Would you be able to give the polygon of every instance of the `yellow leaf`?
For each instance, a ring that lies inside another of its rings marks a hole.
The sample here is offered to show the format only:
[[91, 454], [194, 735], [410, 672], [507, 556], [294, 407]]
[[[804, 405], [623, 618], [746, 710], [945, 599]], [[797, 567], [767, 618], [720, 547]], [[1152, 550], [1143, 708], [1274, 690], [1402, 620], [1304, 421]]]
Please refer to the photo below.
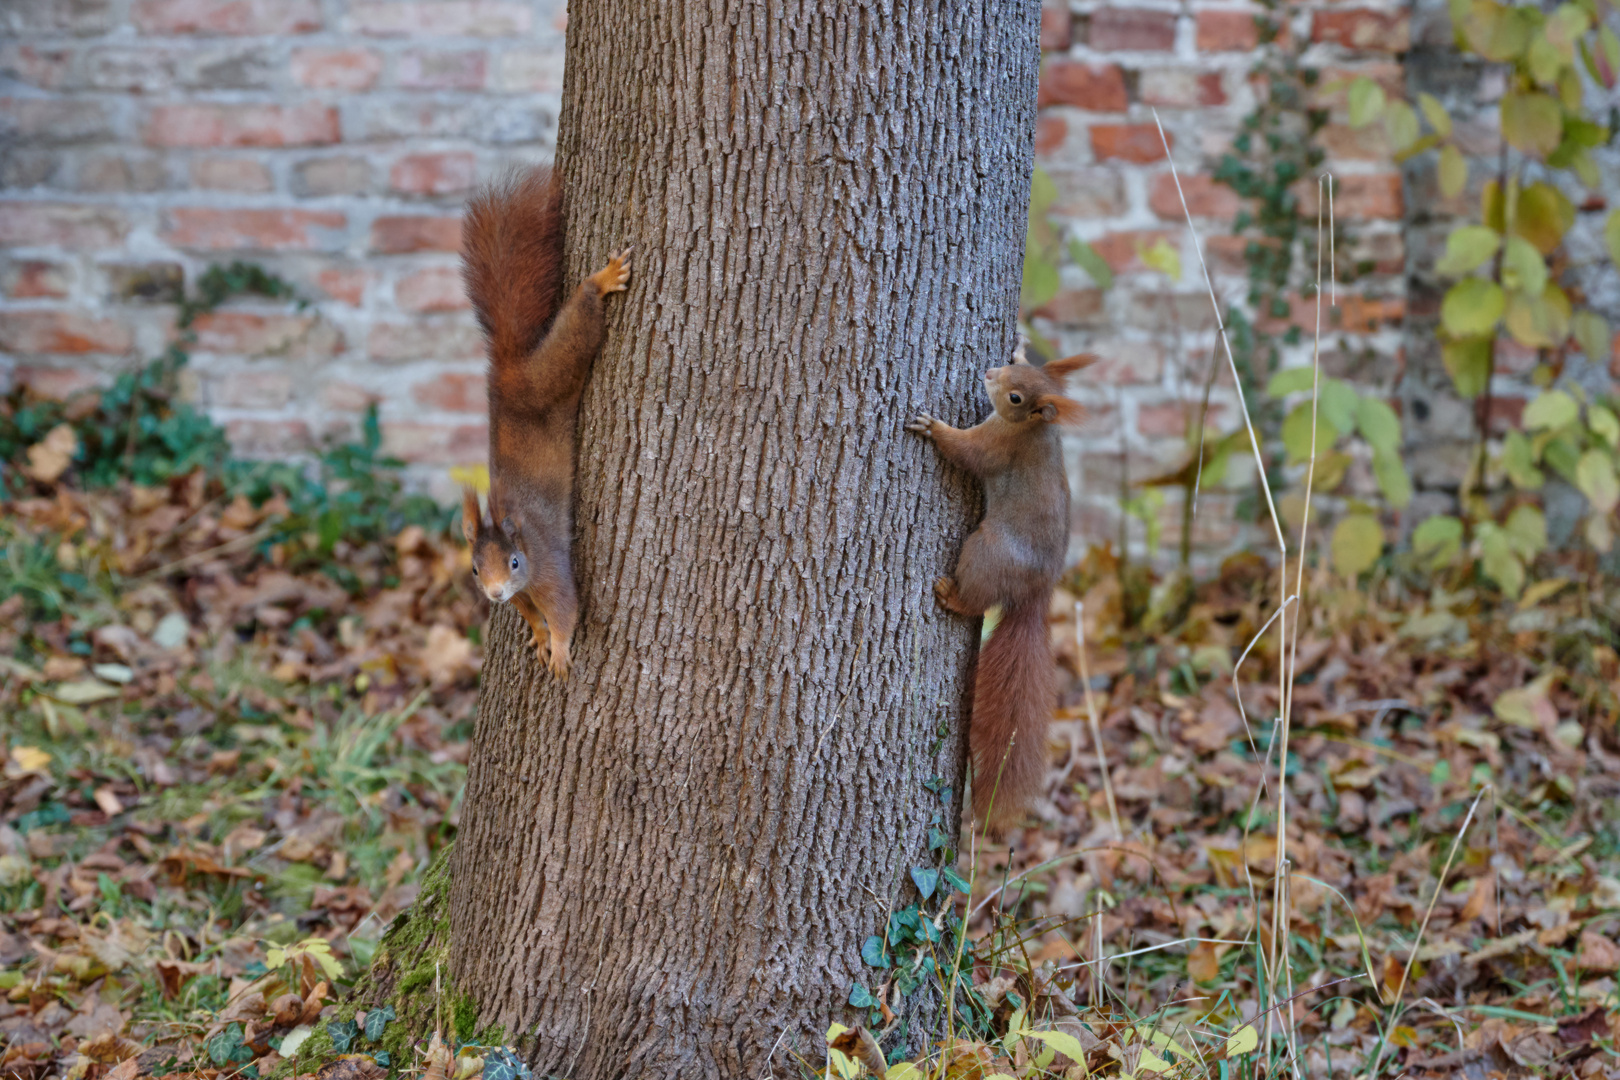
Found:
[[1078, 1063], [1085, 1061], [1085, 1052], [1079, 1040], [1073, 1035], [1059, 1031], [1038, 1031], [1024, 1028], [1018, 1034], [1023, 1037], [1036, 1039], [1044, 1043], [1053, 1050]]
[[489, 489], [489, 474], [487, 464], [481, 464], [462, 466], [455, 466], [449, 469], [450, 478], [460, 486], [469, 486], [481, 494], [487, 493]]
[[1138, 1072], [1146, 1072], [1159, 1073], [1166, 1072], [1172, 1067], [1170, 1063], [1158, 1057], [1152, 1050], [1144, 1048], [1138, 1063]]
[[1331, 542], [1334, 567], [1338, 572], [1351, 579], [1373, 566], [1382, 552], [1384, 544], [1383, 528], [1376, 518], [1366, 514], [1351, 514], [1342, 519], [1334, 529]]
[[42, 772], [53, 758], [49, 753], [32, 746], [18, 746], [11, 749], [10, 756], [22, 772], [26, 773], [35, 772]]
[[1255, 1050], [1259, 1044], [1258, 1034], [1253, 1025], [1245, 1025], [1229, 1037], [1226, 1046], [1226, 1056], [1229, 1058], [1246, 1054]]
[[1454, 198], [1463, 191], [1467, 183], [1468, 167], [1466, 160], [1456, 147], [1448, 143], [1441, 150], [1438, 163], [1438, 177], [1442, 194], [1449, 198]]
[[912, 1062], [901, 1062], [889, 1067], [884, 1074], [886, 1080], [920, 1080], [925, 1074]]

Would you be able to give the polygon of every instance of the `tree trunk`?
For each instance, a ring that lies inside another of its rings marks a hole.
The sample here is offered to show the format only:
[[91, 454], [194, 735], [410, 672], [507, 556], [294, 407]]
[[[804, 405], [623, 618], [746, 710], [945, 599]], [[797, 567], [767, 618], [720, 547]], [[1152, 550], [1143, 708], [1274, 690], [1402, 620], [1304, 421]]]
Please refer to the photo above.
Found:
[[[968, 673], [976, 628], [935, 610], [930, 582], [950, 568], [977, 504], [971, 484], [901, 425], [920, 408], [965, 425], [984, 412], [981, 373], [1014, 346], [1037, 93], [1039, 5], [1031, 1], [786, 0], [756, 5], [680, 0], [652, 4], [571, 0], [559, 157], [567, 185], [569, 270], [582, 276], [624, 243], [636, 244], [635, 275], [624, 299], [610, 299], [608, 336], [581, 413], [575, 562], [583, 606], [570, 681], [558, 685], [535, 662], [522, 619], [502, 609], [493, 621], [452, 885], [452, 978], [545, 1075], [756, 1077], [774, 1046], [776, 1064], [822, 1057], [818, 1037], [846, 1008], [852, 980], [872, 981], [859, 947], [914, 892], [907, 869], [930, 864], [928, 824], [959, 814]], [[912, 1010], [911, 1041], [934, 1020], [927, 1003]], [[933, 776], [951, 784], [945, 800], [923, 786]]]

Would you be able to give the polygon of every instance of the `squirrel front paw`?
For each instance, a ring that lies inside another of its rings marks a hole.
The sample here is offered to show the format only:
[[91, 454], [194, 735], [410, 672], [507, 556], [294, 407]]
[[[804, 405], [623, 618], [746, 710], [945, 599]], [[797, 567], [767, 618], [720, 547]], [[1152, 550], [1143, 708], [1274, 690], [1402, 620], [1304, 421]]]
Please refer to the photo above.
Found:
[[601, 295], [626, 290], [630, 275], [630, 258], [632, 247], [627, 247], [621, 251], [613, 254], [604, 267], [591, 275], [588, 280], [595, 285]]
[[933, 426], [939, 422], [933, 417], [925, 412], [918, 414], [916, 418], [905, 425], [906, 430], [931, 438]]
[[547, 665], [552, 675], [561, 680], [566, 680], [571, 666], [571, 653], [569, 644], [566, 639], [553, 639], [550, 645], [550, 657]]

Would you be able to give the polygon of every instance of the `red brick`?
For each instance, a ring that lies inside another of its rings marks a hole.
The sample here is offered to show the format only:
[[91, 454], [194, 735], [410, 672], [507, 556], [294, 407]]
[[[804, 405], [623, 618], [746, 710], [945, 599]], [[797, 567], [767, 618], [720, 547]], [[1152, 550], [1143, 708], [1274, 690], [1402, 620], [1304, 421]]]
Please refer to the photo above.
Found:
[[322, 402], [329, 409], [350, 412], [361, 412], [378, 400], [377, 395], [359, 385], [343, 381], [331, 381], [324, 386], [322, 392]]
[[1153, 246], [1156, 242], [1163, 240], [1175, 247], [1178, 234], [1162, 230], [1127, 230], [1105, 234], [1101, 238], [1090, 240], [1091, 245], [1115, 273], [1144, 269], [1139, 257], [1139, 251]]
[[1122, 70], [1116, 65], [1093, 66], [1065, 59], [1056, 59], [1047, 64], [1041, 74], [1039, 93], [1039, 105], [1069, 105], [1097, 112], [1124, 112], [1129, 105]]
[[61, 98], [8, 98], [0, 99], [0, 138], [14, 144], [18, 142], [53, 145], [100, 141], [114, 137], [115, 131], [112, 119], [102, 103], [94, 100], [76, 100]]
[[284, 209], [224, 209], [208, 207], [174, 208], [168, 214], [168, 226], [161, 235], [164, 241], [177, 247], [212, 250], [246, 249], [251, 250], [313, 250], [328, 246], [316, 230], [342, 230], [347, 224], [346, 216], [339, 212]]
[[1225, 104], [1226, 96], [1220, 72], [1178, 67], [1161, 67], [1144, 70], [1139, 78], [1139, 97], [1144, 104], [1170, 107], [1187, 108]]
[[292, 379], [287, 373], [278, 371], [246, 371], [217, 374], [209, 379], [208, 398], [212, 405], [231, 408], [252, 409], [275, 409], [283, 407], [292, 399]]
[[429, 267], [414, 272], [401, 279], [395, 286], [395, 303], [400, 309], [415, 312], [441, 312], [467, 309], [470, 305], [463, 286], [459, 269], [452, 267]]
[[1166, 51], [1174, 49], [1177, 17], [1173, 12], [1133, 8], [1116, 8], [1100, 8], [1091, 15], [1088, 43], [1091, 48], [1101, 51]]
[[460, 194], [470, 191], [475, 183], [477, 171], [477, 158], [470, 152], [417, 153], [403, 158], [394, 164], [390, 172], [390, 187], [397, 192], [416, 195], [437, 195]]
[[318, 0], [136, 0], [130, 13], [139, 32], [156, 35], [202, 33], [228, 35], [273, 35], [306, 33], [321, 29], [322, 22]]
[[45, 261], [25, 260], [8, 265], [0, 275], [0, 285], [7, 296], [20, 299], [31, 298], [61, 298], [68, 295], [70, 286], [70, 269], [64, 265]]
[[[1333, 197], [1335, 217], [1353, 220], [1379, 219], [1396, 220], [1402, 216], [1404, 206], [1400, 174], [1390, 173], [1335, 175]], [[1318, 202], [1318, 184], [1313, 180], [1301, 182], [1294, 187], [1302, 213], [1309, 217], [1316, 215]]]
[[[1176, 402], [1140, 404], [1137, 409], [1137, 430], [1140, 435], [1150, 438], [1182, 437], [1193, 423], [1197, 423], [1197, 406]], [[1220, 410], [1218, 405], [1212, 405], [1207, 422], [1214, 427]]]
[[342, 136], [337, 108], [311, 103], [292, 106], [249, 104], [191, 104], [159, 106], [153, 110], [144, 137], [149, 145], [167, 147], [272, 147], [324, 145], [338, 142]]
[[1104, 296], [1100, 289], [1061, 290], [1050, 302], [1031, 313], [1037, 317], [1048, 319], [1060, 325], [1071, 326], [1081, 326], [1093, 324], [1104, 319]]
[[370, 358], [382, 362], [399, 362], [415, 360], [469, 360], [483, 358], [485, 342], [476, 327], [469, 322], [420, 322], [372, 324], [367, 339], [367, 353]]
[[123, 212], [113, 207], [19, 201], [0, 202], [0, 245], [52, 245], [80, 249], [102, 249], [120, 246], [130, 229]]
[[488, 427], [485, 423], [462, 424], [438, 424], [422, 422], [392, 422], [383, 424], [383, 448], [385, 453], [409, 462], [445, 464], [463, 463], [482, 459], [488, 452]]
[[237, 453], [245, 457], [262, 458], [286, 457], [309, 448], [311, 444], [310, 430], [307, 423], [301, 420], [233, 419], [224, 424], [229, 439]]
[[484, 87], [487, 79], [488, 57], [484, 50], [438, 51], [415, 50], [406, 52], [399, 57], [396, 70], [396, 80], [399, 86], [409, 89], [477, 90]]
[[1110, 341], [1088, 347], [1086, 351], [1096, 356], [1098, 360], [1081, 375], [1075, 377], [1075, 384], [1132, 385], [1155, 385], [1160, 382], [1164, 365], [1164, 357], [1161, 348], [1153, 343], [1143, 342], [1124, 343]]
[[1353, 128], [1346, 124], [1328, 124], [1318, 135], [1320, 144], [1331, 160], [1360, 160], [1379, 161], [1388, 160], [1392, 153], [1388, 138], [1383, 124], [1372, 124], [1359, 128]]
[[444, 373], [432, 379], [416, 384], [412, 389], [412, 397], [423, 406], [437, 411], [452, 412], [483, 413], [487, 407], [487, 392], [485, 376], [478, 374]]
[[430, 216], [383, 216], [374, 221], [371, 232], [371, 249], [376, 253], [397, 254], [424, 251], [460, 251], [461, 223], [459, 217]]
[[260, 161], [244, 158], [200, 158], [192, 161], [190, 169], [191, 182], [194, 187], [206, 189], [257, 192], [272, 190], [273, 182], [268, 168]]
[[362, 267], [330, 267], [320, 271], [317, 276], [317, 285], [330, 298], [350, 306], [359, 307], [362, 303], [365, 289], [372, 277], [371, 272]]
[[[1099, 160], [1118, 159], [1138, 163], [1146, 163], [1164, 159], [1164, 152], [1157, 126], [1153, 124], [1092, 124], [1089, 131], [1094, 156]], [[1166, 137], [1174, 146], [1174, 136], [1166, 131]]]
[[349, 6], [348, 25], [361, 33], [386, 36], [455, 37], [469, 36], [498, 37], [526, 34], [531, 28], [532, 10], [529, 4], [511, 0], [418, 0], [412, 3], [395, 2], [358, 2]]
[[14, 370], [14, 382], [20, 386], [27, 386], [35, 396], [55, 401], [65, 401], [77, 393], [96, 387], [100, 383], [97, 374], [81, 367], [57, 368], [22, 365]]
[[[1330, 307], [1325, 296], [1322, 311], [1324, 331], [1363, 334], [1373, 333], [1384, 327], [1400, 327], [1407, 314], [1406, 302], [1400, 297], [1368, 297], [1340, 288], [1337, 308]], [[1266, 317], [1257, 320], [1265, 332], [1279, 332], [1292, 325], [1307, 333], [1314, 332], [1316, 320], [1316, 296], [1296, 296], [1289, 297], [1290, 313], [1286, 320]]]
[[11, 43], [0, 47], [0, 74], [41, 89], [58, 89], [69, 79], [73, 52], [67, 49], [49, 48]]
[[1247, 10], [1207, 10], [1196, 13], [1196, 47], [1199, 53], [1236, 51], [1245, 52], [1251, 50], [1258, 44], [1259, 35], [1254, 12]]
[[[1188, 209], [1194, 217], [1228, 220], [1234, 217], [1241, 205], [1241, 200], [1231, 188], [1217, 183], [1209, 175], [1194, 174], [1181, 177], [1182, 191], [1185, 195]], [[1155, 177], [1149, 199], [1149, 206], [1157, 216], [1165, 220], [1182, 221], [1184, 216], [1174, 177], [1167, 171]]]
[[1040, 46], [1043, 51], [1066, 51], [1072, 45], [1072, 17], [1065, 2], [1061, 3], [1043, 5], [1041, 11], [1040, 36]]
[[1313, 16], [1312, 37], [1315, 42], [1336, 44], [1347, 48], [1395, 53], [1408, 51], [1410, 44], [1410, 21], [1407, 12], [1389, 12], [1358, 8], [1317, 11]]
[[1067, 138], [1068, 125], [1062, 117], [1046, 113], [1037, 115], [1035, 139], [1035, 151], [1038, 156], [1048, 157], [1059, 151]]
[[16, 353], [121, 353], [132, 347], [132, 336], [128, 327], [114, 320], [98, 319], [84, 313], [69, 311], [12, 311], [0, 313], [0, 350]]
[[329, 356], [341, 347], [341, 338], [330, 324], [309, 315], [264, 314], [237, 310], [221, 310], [200, 316], [191, 326], [197, 337], [196, 347], [200, 351], [224, 354], [254, 356], [271, 354], [290, 357]]
[[363, 90], [371, 88], [376, 82], [382, 68], [382, 58], [374, 51], [358, 49], [302, 48], [294, 51], [291, 57], [291, 71], [294, 79], [301, 86], [318, 89]]

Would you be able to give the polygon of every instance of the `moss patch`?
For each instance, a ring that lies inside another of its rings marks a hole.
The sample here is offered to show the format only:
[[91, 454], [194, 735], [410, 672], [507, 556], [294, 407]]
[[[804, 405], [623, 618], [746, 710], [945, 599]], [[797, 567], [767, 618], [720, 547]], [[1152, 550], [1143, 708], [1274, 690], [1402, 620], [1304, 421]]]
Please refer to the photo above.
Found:
[[[430, 1040], [437, 1022], [446, 1025], [445, 1037], [464, 1044], [503, 1045], [505, 1031], [497, 1027], [477, 1028], [478, 1008], [475, 1000], [453, 987], [448, 973], [450, 926], [450, 848], [444, 849], [424, 873], [417, 902], [392, 922], [380, 941], [371, 965], [333, 1015], [317, 1023], [315, 1031], [298, 1053], [299, 1074], [311, 1073], [336, 1054], [327, 1024], [354, 1020], [358, 1012], [391, 1005], [397, 1017], [385, 1026], [380, 1040], [374, 1044], [360, 1037], [349, 1052], [369, 1053], [388, 1052], [392, 1073], [415, 1066]], [[281, 1064], [270, 1080], [284, 1080], [292, 1074], [292, 1061]], [[441, 995], [433, 994], [436, 974]]]

